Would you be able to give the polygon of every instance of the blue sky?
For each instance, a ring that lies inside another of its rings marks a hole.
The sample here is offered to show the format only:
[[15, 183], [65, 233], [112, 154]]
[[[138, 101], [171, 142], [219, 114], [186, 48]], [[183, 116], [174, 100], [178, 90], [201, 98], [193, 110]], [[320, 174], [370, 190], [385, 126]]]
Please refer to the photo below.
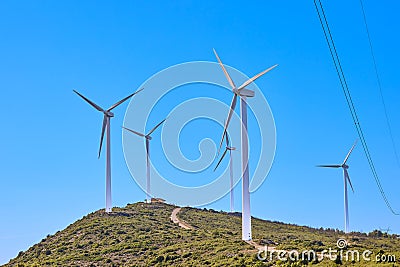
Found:
[[[104, 207], [104, 157], [96, 159], [102, 116], [72, 93], [72, 89], [78, 90], [105, 108], [134, 91], [152, 75], [172, 65], [197, 60], [216, 61], [211, 48], [216, 49], [225, 63], [251, 76], [276, 63], [280, 67], [256, 81], [271, 106], [276, 125], [277, 143], [275, 160], [270, 173], [264, 184], [251, 197], [252, 214], [260, 218], [317, 227], [343, 228], [342, 175], [340, 171], [314, 168], [318, 164], [341, 162], [357, 136], [334, 69], [312, 1], [255, 1], [245, 5], [237, 1], [203, 2], [125, 1], [1, 1], [0, 6], [0, 78], [2, 117], [0, 136], [0, 159], [2, 216], [0, 222], [0, 263], [4, 263], [47, 235], [62, 229], [88, 213]], [[400, 212], [399, 187], [400, 166], [396, 162], [375, 77], [359, 1], [324, 2], [327, 15], [363, 130], [383, 186], [394, 209]], [[396, 12], [400, 8], [397, 2], [365, 2], [365, 8], [395, 142], [400, 151], [400, 132], [398, 104], [400, 100], [398, 70], [400, 40], [396, 33], [400, 22]], [[361, 147], [357, 146], [349, 161], [349, 172], [356, 192], [349, 197], [350, 229], [360, 231], [391, 227], [393, 232], [400, 233], [399, 219], [386, 208], [374, 181]], [[113, 205], [120, 206], [143, 200], [145, 195], [132, 179], [124, 160], [121, 129], [127, 103], [115, 110], [116, 117], [112, 121]], [[181, 136], [182, 150], [189, 157], [196, 157], [198, 138], [210, 138], [219, 142], [219, 133], [199, 129], [222, 129], [204, 119], [193, 129], [188, 126]], [[229, 198], [225, 197], [207, 207], [219, 210], [229, 210]], [[229, 104], [231, 96], [229, 92], [208, 95], [204, 94]], [[240, 209], [240, 186], [236, 186], [236, 208]], [[154, 158], [162, 157], [154, 145]], [[160, 138], [160, 133], [154, 133], [154, 139]], [[192, 97], [190, 93], [181, 99]], [[251, 143], [257, 147], [257, 139]], [[155, 117], [154, 122], [164, 119]]]

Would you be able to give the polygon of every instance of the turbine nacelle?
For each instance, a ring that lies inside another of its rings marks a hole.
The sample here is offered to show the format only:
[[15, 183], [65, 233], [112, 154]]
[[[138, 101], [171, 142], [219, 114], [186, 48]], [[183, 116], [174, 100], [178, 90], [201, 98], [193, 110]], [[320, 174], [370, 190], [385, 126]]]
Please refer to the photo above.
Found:
[[251, 90], [245, 88], [241, 89], [234, 88], [233, 90], [232, 88], [232, 92], [237, 95], [242, 96], [249, 97], [253, 97], [255, 96], [255, 92]]
[[114, 117], [114, 113], [110, 111], [107, 110], [103, 112], [105, 116], [106, 115], [108, 117]]

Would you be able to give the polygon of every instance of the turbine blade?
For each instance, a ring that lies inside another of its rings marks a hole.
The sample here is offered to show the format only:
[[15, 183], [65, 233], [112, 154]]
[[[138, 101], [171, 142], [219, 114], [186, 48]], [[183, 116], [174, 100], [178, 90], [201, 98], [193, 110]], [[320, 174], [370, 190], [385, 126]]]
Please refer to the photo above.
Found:
[[250, 84], [257, 79], [271, 70], [278, 66], [278, 64], [275, 65], [265, 70], [254, 76], [242, 84], [238, 89], [239, 91], [246, 87], [246, 86]]
[[345, 176], [350, 185], [351, 188], [353, 193], [354, 193], [354, 189], [352, 185], [351, 181], [349, 177], [348, 171], [345, 169], [344, 170]]
[[145, 137], [145, 135], [141, 133], [130, 129], [125, 127], [122, 127], [122, 128], [131, 132], [142, 137]]
[[103, 120], [103, 122], [101, 134], [100, 143], [98, 155], [98, 158], [100, 158], [101, 151], [102, 147], [103, 139], [104, 139], [104, 135], [107, 124], [107, 117], [104, 113]]
[[217, 164], [215, 168], [214, 167], [214, 172], [216, 170], [222, 161], [226, 154], [228, 150], [229, 149], [225, 149], [224, 153], [223, 154]]
[[133, 96], [143, 90], [143, 88], [133, 93], [121, 100], [116, 103], [110, 107], [107, 111], [110, 111], [118, 106]]
[[75, 90], [72, 91], [74, 92], [82, 98], [92, 106], [99, 111], [104, 112], [104, 110], [99, 106], [92, 101], [87, 98]]
[[229, 123], [233, 114], [234, 110], [236, 106], [237, 100], [237, 94], [234, 94], [234, 98], [233, 96], [231, 104], [227, 119], [226, 120], [223, 133], [221, 139], [218, 150], [218, 155], [220, 151], [222, 146], [223, 140], [227, 131], [227, 127], [229, 126]]
[[225, 67], [221, 61], [215, 49], [213, 49], [215, 55], [225, 75], [228, 81], [232, 88], [233, 90], [236, 87], [233, 81], [225, 68]]
[[340, 165], [318, 165], [315, 167], [319, 167], [332, 168], [339, 168], [342, 166]]
[[167, 119], [162, 120], [160, 123], [159, 123], [153, 128], [151, 129], [147, 135], [148, 136], [150, 136], [163, 122]]
[[356, 140], [352, 147], [348, 153], [343, 163], [344, 165], [346, 163], [355, 146], [357, 142], [357, 138]]

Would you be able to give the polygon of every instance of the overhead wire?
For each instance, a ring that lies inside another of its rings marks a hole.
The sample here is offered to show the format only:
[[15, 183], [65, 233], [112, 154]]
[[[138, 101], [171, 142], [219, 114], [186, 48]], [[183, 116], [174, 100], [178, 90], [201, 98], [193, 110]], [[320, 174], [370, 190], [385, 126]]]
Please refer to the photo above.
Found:
[[391, 141], [395, 157], [396, 157], [397, 165], [400, 167], [399, 153], [398, 153], [396, 145], [394, 139], [392, 129], [387, 110], [386, 104], [384, 98], [383, 93], [380, 76], [378, 70], [376, 61], [374, 51], [372, 44], [370, 33], [367, 21], [364, 7], [363, 2], [364, 1], [360, 0], [360, 2], [362, 13], [367, 35], [372, 59], [376, 78], [378, 87], [379, 88], [380, 96], [383, 107], [384, 112], [387, 126]]
[[377, 186], [384, 201], [389, 210], [396, 215], [400, 215], [394, 211], [387, 198], [382, 186], [373, 161], [366, 141], [358, 118], [357, 112], [354, 105], [351, 95], [340, 61], [337, 51], [330, 29], [321, 0], [314, 0], [314, 4], [316, 8], [319, 20], [321, 24], [324, 34], [326, 40], [329, 48], [332, 59], [334, 63], [337, 74], [338, 75], [343, 92], [354, 123], [366, 157]]

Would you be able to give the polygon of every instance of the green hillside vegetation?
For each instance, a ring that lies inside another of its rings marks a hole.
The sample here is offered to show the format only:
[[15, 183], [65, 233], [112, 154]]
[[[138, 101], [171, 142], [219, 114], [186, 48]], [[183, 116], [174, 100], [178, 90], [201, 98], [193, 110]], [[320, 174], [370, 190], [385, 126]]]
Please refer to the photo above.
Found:
[[175, 206], [161, 203], [134, 203], [122, 208], [114, 208], [112, 214], [107, 214], [102, 210], [89, 214], [61, 231], [47, 237], [24, 252], [20, 252], [17, 257], [4, 266], [304, 266], [308, 265], [325, 266], [398, 266], [398, 263], [376, 263], [376, 255], [393, 255], [400, 260], [400, 236], [385, 234], [377, 230], [369, 234], [361, 233], [353, 233], [346, 235], [336, 230], [313, 229], [308, 227], [273, 222], [252, 218], [254, 242], [287, 251], [294, 249], [300, 251], [313, 249], [317, 253], [329, 248], [337, 249], [336, 243], [339, 238], [344, 238], [349, 242], [348, 250], [359, 250], [361, 254], [366, 248], [374, 253], [370, 255], [371, 261], [352, 261], [323, 259], [319, 262], [311, 260], [282, 261], [276, 258], [272, 261], [260, 261], [257, 256], [258, 250], [241, 240], [241, 218], [239, 213], [235, 214], [204, 209], [184, 208], [178, 213], [178, 217], [193, 226], [194, 230], [186, 230], [171, 222], [170, 217]]

